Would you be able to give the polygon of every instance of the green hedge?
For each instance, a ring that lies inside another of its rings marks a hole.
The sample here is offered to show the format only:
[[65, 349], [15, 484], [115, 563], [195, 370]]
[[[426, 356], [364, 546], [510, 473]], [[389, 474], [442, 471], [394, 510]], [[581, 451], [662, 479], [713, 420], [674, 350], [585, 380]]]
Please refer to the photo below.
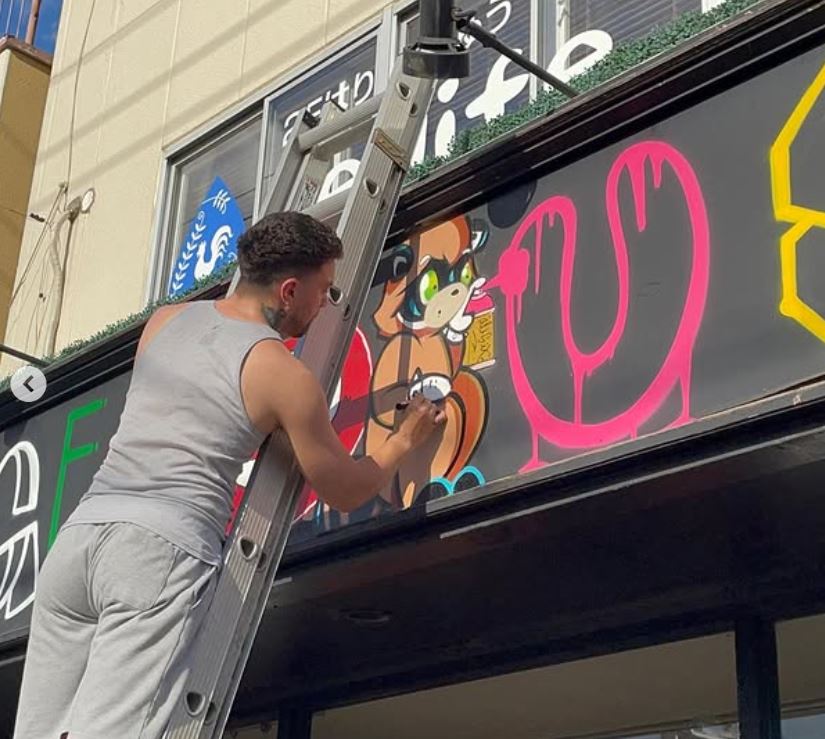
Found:
[[[761, 0], [727, 0], [712, 11], [687, 13], [670, 23], [655, 30], [644, 38], [617, 45], [612, 52], [586, 72], [572, 80], [570, 84], [583, 93], [598, 86], [659, 54], [668, 51], [716, 24], [729, 19], [756, 4]], [[448, 155], [443, 157], [431, 157], [411, 168], [406, 181], [408, 184], [424, 179], [446, 163], [466, 154], [523, 125], [553, 112], [568, 100], [555, 90], [540, 91], [535, 99], [520, 110], [499, 117], [489, 122], [458, 133], [450, 145]], [[138, 323], [145, 321], [158, 306], [184, 301], [194, 293], [229, 279], [235, 264], [229, 264], [223, 269], [197, 282], [189, 291], [174, 298], [164, 298], [149, 304], [142, 310], [107, 326], [92, 336], [71, 343], [54, 356], [43, 359], [50, 363], [63, 359]], [[0, 392], [8, 386], [9, 377], [0, 381]]]

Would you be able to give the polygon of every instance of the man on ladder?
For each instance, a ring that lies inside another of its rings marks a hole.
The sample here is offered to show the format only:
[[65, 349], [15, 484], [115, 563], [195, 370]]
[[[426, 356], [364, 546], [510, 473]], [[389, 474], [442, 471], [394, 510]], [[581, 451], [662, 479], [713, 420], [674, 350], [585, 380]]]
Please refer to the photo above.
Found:
[[[292, 130], [259, 221], [238, 240], [238, 268], [227, 298], [159, 309], [147, 323], [139, 345], [121, 424], [93, 484], [61, 530], [39, 576], [14, 739], [159, 739], [217, 739], [222, 734], [284, 547], [304, 477], [332, 507], [352, 511], [387, 485], [401, 461], [444, 423], [444, 412], [419, 395], [402, 404], [396, 430], [376, 453], [356, 461], [348, 456], [329, 423], [327, 404], [377, 266], [412, 152], [432, 95], [434, 79], [468, 75], [468, 50], [456, 39], [459, 27], [571, 96], [576, 92], [497, 40], [447, 0], [421, 0], [418, 38], [381, 97], [342, 113], [328, 104], [319, 122], [306, 116]], [[349, 190], [319, 203], [313, 199], [332, 155], [363, 135], [371, 125], [359, 170]], [[231, 486], [241, 466], [261, 446], [231, 540], [224, 547], [222, 535], [230, 513]], [[307, 334], [300, 361], [283, 348], [282, 338]], [[324, 224], [338, 217], [337, 234]]]
[[364, 504], [388, 483], [402, 459], [432, 434], [444, 420], [444, 413], [419, 395], [410, 402], [390, 439], [374, 454], [356, 461], [349, 456], [332, 429], [323, 390], [314, 375], [282, 345], [283, 338], [303, 336], [334, 290], [335, 262], [341, 255], [341, 242], [333, 231], [305, 214], [286, 212], [266, 216], [239, 238], [238, 251], [241, 280], [230, 298], [162, 307], [150, 318], [141, 336], [125, 409], [107, 455], [90, 488], [62, 528], [41, 570], [33, 613], [15, 734], [15, 739], [112, 739], [160, 736], [180, 695], [192, 644], [208, 605], [220, 562], [234, 479], [265, 437], [279, 428], [285, 429], [305, 477], [324, 501], [346, 512]]

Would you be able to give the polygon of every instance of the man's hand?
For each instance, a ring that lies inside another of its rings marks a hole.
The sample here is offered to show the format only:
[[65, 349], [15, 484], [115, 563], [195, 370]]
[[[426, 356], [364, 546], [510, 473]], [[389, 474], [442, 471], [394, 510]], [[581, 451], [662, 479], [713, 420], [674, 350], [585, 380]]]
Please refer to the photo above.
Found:
[[250, 353], [243, 371], [242, 384], [247, 409], [253, 409], [253, 417], [264, 419], [265, 425], [273, 430], [281, 427], [288, 436], [304, 476], [320, 497], [334, 508], [347, 512], [355, 510], [376, 496], [391, 480], [403, 458], [427, 439], [445, 420], [445, 412], [422, 396], [416, 396], [408, 404], [396, 430], [374, 453], [355, 461], [342, 445], [329, 420], [327, 403], [319, 383], [305, 366], [274, 341], [259, 343]]
[[415, 449], [425, 442], [437, 428], [445, 423], [446, 417], [442, 404], [437, 404], [428, 400], [422, 395], [417, 395], [407, 404], [397, 428], [396, 434], [408, 444], [410, 449]]

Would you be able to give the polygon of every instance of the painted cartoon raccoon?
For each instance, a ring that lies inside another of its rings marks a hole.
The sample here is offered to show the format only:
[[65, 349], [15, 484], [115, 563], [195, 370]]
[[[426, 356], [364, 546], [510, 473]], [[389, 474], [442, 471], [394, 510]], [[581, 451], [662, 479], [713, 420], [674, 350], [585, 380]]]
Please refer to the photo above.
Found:
[[470, 368], [490, 363], [491, 347], [468, 357], [468, 336], [478, 313], [487, 311], [487, 320], [492, 324], [491, 301], [481, 290], [486, 280], [478, 275], [474, 257], [487, 239], [487, 227], [461, 216], [427, 229], [394, 250], [383, 260], [383, 274], [378, 276], [385, 284], [382, 302], [372, 316], [381, 337], [388, 339], [377, 361], [372, 381], [370, 410], [366, 436], [366, 454], [379, 447], [392, 432], [397, 404], [420, 392], [432, 400], [444, 400], [447, 421], [443, 432], [402, 465], [390, 489], [381, 494], [393, 506], [403, 507], [483, 483], [480, 471], [467, 465], [484, 432], [488, 410], [486, 388], [479, 375]]

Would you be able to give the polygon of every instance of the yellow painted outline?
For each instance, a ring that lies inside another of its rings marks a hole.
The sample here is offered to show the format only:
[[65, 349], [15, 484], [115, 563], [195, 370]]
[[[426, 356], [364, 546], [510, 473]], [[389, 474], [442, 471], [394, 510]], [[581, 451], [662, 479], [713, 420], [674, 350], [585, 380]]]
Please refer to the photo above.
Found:
[[825, 66], [823, 66], [813, 82], [807, 89], [780, 132], [770, 150], [770, 161], [773, 204], [776, 220], [794, 224], [780, 239], [780, 257], [782, 292], [779, 308], [781, 314], [794, 319], [825, 343], [825, 319], [801, 299], [798, 293], [797, 270], [797, 250], [800, 240], [814, 227], [825, 228], [825, 211], [799, 206], [793, 203], [791, 176], [791, 148], [802, 127], [825, 88]]

